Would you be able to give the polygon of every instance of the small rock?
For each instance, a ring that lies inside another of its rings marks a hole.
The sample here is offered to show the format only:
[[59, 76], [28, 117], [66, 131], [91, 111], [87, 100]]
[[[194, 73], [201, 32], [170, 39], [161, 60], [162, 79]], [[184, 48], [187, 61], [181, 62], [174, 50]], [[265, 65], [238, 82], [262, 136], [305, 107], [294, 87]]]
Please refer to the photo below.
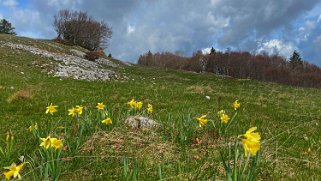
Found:
[[133, 128], [150, 128], [157, 127], [160, 125], [155, 121], [146, 117], [132, 116], [130, 117], [128, 117], [125, 121], [125, 125], [130, 127]]
[[205, 96], [206, 99], [210, 100], [210, 96]]
[[100, 58], [94, 61], [97, 62], [99, 64], [105, 65], [113, 67], [118, 67], [118, 65], [107, 59], [103, 58]]

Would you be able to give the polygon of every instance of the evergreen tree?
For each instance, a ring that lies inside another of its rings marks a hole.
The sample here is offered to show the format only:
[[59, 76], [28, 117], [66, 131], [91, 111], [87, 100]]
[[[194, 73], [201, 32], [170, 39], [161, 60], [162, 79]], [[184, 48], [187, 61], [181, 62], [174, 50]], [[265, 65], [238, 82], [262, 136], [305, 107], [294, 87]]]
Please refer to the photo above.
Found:
[[216, 50], [212, 47], [210, 51], [210, 55], [211, 55], [216, 53]]
[[303, 62], [301, 58], [299, 53], [296, 51], [295, 50], [290, 58], [290, 62], [294, 65], [299, 65], [303, 64]]
[[14, 31], [15, 28], [13, 27], [12, 26], [10, 22], [5, 19], [1, 19], [3, 20], [0, 20], [0, 33], [7, 34], [16, 35], [16, 33]]

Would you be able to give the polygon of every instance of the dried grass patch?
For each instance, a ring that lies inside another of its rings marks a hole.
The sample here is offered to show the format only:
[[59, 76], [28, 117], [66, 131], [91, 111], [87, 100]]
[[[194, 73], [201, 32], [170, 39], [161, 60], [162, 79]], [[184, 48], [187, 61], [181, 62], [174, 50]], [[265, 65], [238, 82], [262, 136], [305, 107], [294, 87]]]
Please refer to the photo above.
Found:
[[29, 100], [33, 98], [37, 89], [35, 86], [28, 86], [24, 88], [15, 92], [11, 95], [8, 97], [7, 102], [12, 103], [10, 102], [14, 102], [20, 100]]
[[199, 94], [208, 93], [212, 93], [214, 91], [211, 86], [207, 85], [208, 86], [200, 86], [196, 85], [198, 86], [191, 86], [187, 87], [187, 90], [194, 93], [201, 93]]
[[114, 128], [111, 132], [107, 133], [102, 131], [96, 133], [89, 139], [88, 139], [80, 151], [85, 154], [90, 153], [99, 156], [110, 155], [119, 156], [134, 157], [144, 159], [150, 164], [159, 163], [163, 160], [171, 160], [175, 159], [175, 155], [177, 152], [175, 145], [162, 139], [158, 133], [156, 133], [151, 130], [143, 130], [137, 131], [137, 129], [123, 128]]

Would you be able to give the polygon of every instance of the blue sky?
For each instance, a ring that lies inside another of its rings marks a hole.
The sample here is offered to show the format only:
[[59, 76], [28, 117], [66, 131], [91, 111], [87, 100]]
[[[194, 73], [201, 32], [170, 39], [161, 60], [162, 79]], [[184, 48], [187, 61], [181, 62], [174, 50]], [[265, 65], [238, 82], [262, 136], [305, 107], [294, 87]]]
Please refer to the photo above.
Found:
[[305, 60], [321, 66], [321, 1], [309, 0], [208, 0], [90, 0], [0, 0], [0, 18], [8, 19], [14, 26], [18, 35], [36, 38], [44, 38], [53, 39], [56, 35], [52, 27], [53, 17], [60, 9], [85, 10], [96, 19], [106, 21], [112, 28], [113, 34], [106, 52], [125, 61], [136, 62], [139, 56], [149, 50], [153, 52], [164, 51], [174, 52], [179, 51], [188, 56], [198, 50], [208, 51], [210, 47], [224, 51], [229, 47], [233, 50], [248, 51], [255, 53], [265, 52], [278, 54], [288, 58], [294, 50], [298, 51]]

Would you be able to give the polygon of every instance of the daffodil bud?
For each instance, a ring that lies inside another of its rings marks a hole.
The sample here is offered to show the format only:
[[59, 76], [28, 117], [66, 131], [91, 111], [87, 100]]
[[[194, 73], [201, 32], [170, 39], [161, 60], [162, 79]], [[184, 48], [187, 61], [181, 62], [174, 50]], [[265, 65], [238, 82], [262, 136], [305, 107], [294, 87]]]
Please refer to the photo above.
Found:
[[6, 141], [9, 141], [9, 132], [6, 132]]

